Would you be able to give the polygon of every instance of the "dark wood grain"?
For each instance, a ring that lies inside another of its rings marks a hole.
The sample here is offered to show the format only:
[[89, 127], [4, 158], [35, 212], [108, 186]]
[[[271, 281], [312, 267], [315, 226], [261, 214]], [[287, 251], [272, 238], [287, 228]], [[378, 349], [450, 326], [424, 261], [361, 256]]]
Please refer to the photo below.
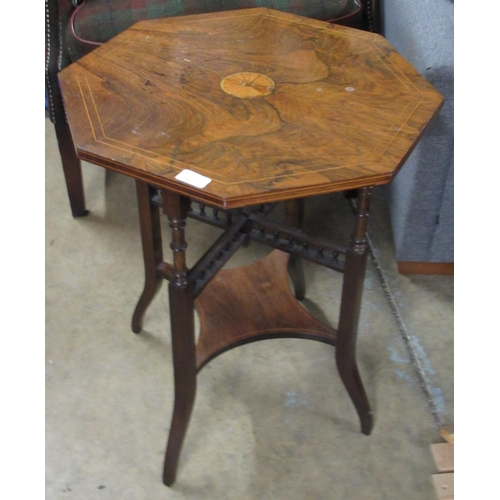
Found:
[[175, 480], [178, 462], [190, 420], [194, 404], [196, 392], [196, 360], [194, 322], [194, 312], [192, 286], [191, 284], [182, 287], [173, 282], [169, 282], [169, 304], [171, 313], [172, 356], [174, 371], [174, 387], [175, 391], [174, 406], [164, 463], [163, 482], [168, 486], [172, 485]]
[[454, 262], [423, 262], [401, 261], [397, 261], [397, 266], [399, 274], [415, 274], [438, 275], [454, 275]]
[[356, 221], [350, 246], [346, 255], [345, 269], [344, 274], [336, 351], [337, 369], [347, 391], [357, 411], [361, 424], [362, 432], [367, 435], [371, 433], [373, 426], [373, 415], [366, 394], [359, 371], [356, 358], [356, 344], [364, 281], [368, 251], [366, 231], [369, 214], [369, 207], [372, 187], [360, 189], [356, 211]]
[[295, 298], [288, 283], [287, 268], [289, 254], [275, 250], [265, 258], [258, 262], [245, 266], [220, 272], [197, 299], [195, 305], [200, 317], [200, 335], [196, 349], [196, 363], [199, 370], [210, 360], [231, 348], [254, 341], [277, 338], [296, 338], [317, 340], [335, 346], [336, 331], [313, 317]]
[[65, 180], [71, 210], [74, 217], [81, 217], [85, 216], [89, 213], [86, 208], [81, 163], [76, 154], [72, 136], [63, 110], [58, 109], [59, 114], [58, 119], [55, 123], [55, 128]]
[[194, 296], [191, 282], [187, 280], [186, 256], [185, 225], [190, 206], [189, 200], [175, 193], [162, 192], [164, 213], [168, 216], [172, 233], [172, 242], [170, 246], [173, 252], [173, 275], [169, 285], [169, 303], [170, 311], [175, 394], [174, 407], [164, 464], [163, 483], [169, 486], [175, 481], [177, 466], [194, 404], [196, 389], [196, 360], [194, 318]]
[[[61, 72], [60, 79], [72, 132], [79, 157], [219, 207], [236, 207], [386, 183], [391, 180], [442, 103], [442, 96], [379, 35], [267, 9], [250, 9], [237, 11], [162, 19], [140, 22]], [[263, 75], [274, 82], [274, 88], [258, 86], [263, 97], [242, 98], [227, 94], [220, 85], [226, 77], [239, 73]], [[174, 177], [185, 168], [211, 178], [212, 182], [202, 190], [178, 181]]]
[[161, 287], [163, 280], [163, 276], [157, 272], [157, 268], [163, 261], [163, 251], [159, 208], [152, 203], [153, 194], [157, 191], [143, 181], [136, 180], [136, 186], [139, 214], [139, 220], [145, 272], [145, 282], [143, 291], [135, 309], [132, 320], [132, 329], [135, 333], [139, 333], [142, 329], [144, 315], [148, 307]]
[[[288, 271], [293, 284], [294, 285], [295, 295], [298, 300], [303, 300], [305, 297], [306, 287], [305, 277], [302, 262], [302, 260], [295, 255], [291, 255], [289, 260]], [[304, 213], [305, 199], [296, 199], [294, 200], [288, 200], [285, 205], [286, 209], [286, 217], [285, 219], [287, 224], [299, 229], [302, 229], [304, 217]]]

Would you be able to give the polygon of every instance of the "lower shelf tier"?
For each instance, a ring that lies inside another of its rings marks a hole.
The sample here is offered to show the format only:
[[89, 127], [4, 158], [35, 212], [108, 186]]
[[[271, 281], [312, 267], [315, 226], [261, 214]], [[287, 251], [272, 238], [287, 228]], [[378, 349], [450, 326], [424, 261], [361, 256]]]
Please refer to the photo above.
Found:
[[289, 284], [287, 270], [289, 255], [276, 249], [263, 259], [249, 265], [219, 272], [194, 302], [200, 318], [200, 334], [196, 349], [196, 360], [198, 370], [219, 354], [237, 346], [260, 340], [282, 338], [299, 338], [320, 341], [334, 346], [337, 335], [336, 330], [324, 324], [310, 314], [294, 296]]

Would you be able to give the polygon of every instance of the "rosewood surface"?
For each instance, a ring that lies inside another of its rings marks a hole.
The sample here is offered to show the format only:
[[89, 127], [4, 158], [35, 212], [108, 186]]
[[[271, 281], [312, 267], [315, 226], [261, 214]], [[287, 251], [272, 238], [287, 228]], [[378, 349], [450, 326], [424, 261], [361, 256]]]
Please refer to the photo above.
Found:
[[[267, 9], [254, 9], [153, 20], [140, 22], [62, 71], [59, 76], [77, 153], [81, 158], [220, 207], [236, 207], [386, 183], [390, 181], [441, 104], [442, 96], [379, 35]], [[203, 190], [178, 182], [175, 178], [185, 168], [213, 179]]]
[[322, 323], [309, 314], [305, 308], [298, 303], [288, 284], [287, 266], [289, 255], [276, 249], [261, 261], [245, 266], [220, 272], [196, 301], [195, 306], [200, 316], [200, 335], [196, 348], [197, 369], [201, 369], [205, 364], [219, 354], [234, 347], [254, 341], [276, 338], [297, 338], [318, 340], [335, 346], [336, 331]]

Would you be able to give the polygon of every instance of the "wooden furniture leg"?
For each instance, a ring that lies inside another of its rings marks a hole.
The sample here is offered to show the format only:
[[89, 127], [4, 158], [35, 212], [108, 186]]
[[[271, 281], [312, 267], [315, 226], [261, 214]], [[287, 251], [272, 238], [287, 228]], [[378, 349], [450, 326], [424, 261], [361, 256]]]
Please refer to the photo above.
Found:
[[364, 434], [370, 435], [373, 425], [373, 417], [358, 369], [355, 354], [358, 323], [360, 311], [367, 257], [367, 247], [366, 232], [371, 188], [364, 188], [359, 191], [355, 228], [346, 257], [339, 323], [336, 348], [336, 359], [338, 371], [346, 389], [351, 398], [358, 413], [361, 423], [361, 429]]
[[[294, 287], [295, 293], [295, 297], [299, 300], [303, 300], [305, 296], [306, 287], [302, 261], [300, 258], [292, 254], [290, 257], [288, 265], [288, 271]], [[288, 200], [285, 205], [286, 211], [286, 223], [289, 225], [298, 229], [302, 229], [304, 216], [304, 209], [305, 199], [295, 199], [293, 200]]]
[[173, 275], [169, 285], [169, 295], [175, 394], [174, 408], [164, 465], [163, 482], [168, 486], [172, 485], [175, 479], [178, 462], [183, 443], [187, 430], [194, 403], [196, 390], [196, 352], [194, 322], [194, 296], [192, 284], [187, 278], [188, 272], [186, 265], [185, 251], [187, 246], [185, 239], [185, 226], [190, 203], [189, 199], [171, 192], [162, 191], [164, 213], [168, 216], [172, 233], [172, 242], [171, 246], [174, 256]]
[[81, 162], [77, 156], [71, 132], [66, 118], [66, 114], [57, 75], [58, 71], [57, 51], [53, 45], [58, 42], [54, 39], [54, 33], [49, 33], [49, 39], [51, 40], [50, 47], [48, 54], [46, 78], [46, 87], [49, 91], [49, 109], [51, 121], [54, 123], [57, 140], [71, 209], [73, 217], [80, 217], [88, 214], [85, 204], [83, 181], [81, 166]]
[[62, 165], [71, 209], [73, 217], [81, 217], [87, 215], [88, 211], [85, 206], [84, 190], [81, 163], [76, 154], [71, 134], [64, 115], [61, 115], [55, 123], [55, 128], [58, 145], [61, 156]]
[[144, 315], [146, 310], [159, 290], [163, 282], [163, 278], [157, 271], [157, 267], [163, 260], [162, 239], [161, 235], [160, 214], [159, 208], [152, 204], [152, 198], [156, 191], [146, 182], [140, 180], [136, 180], [136, 187], [139, 212], [139, 217], [141, 237], [145, 271], [145, 282], [144, 289], [135, 309], [132, 320], [132, 331], [139, 334], [142, 329]]

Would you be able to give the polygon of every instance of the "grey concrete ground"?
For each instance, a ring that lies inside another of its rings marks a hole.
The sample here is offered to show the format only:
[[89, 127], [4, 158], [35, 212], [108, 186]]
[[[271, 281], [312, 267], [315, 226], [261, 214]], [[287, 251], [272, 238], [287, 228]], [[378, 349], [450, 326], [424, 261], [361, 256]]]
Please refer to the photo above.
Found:
[[[396, 272], [387, 211], [381, 196], [374, 200], [370, 234], [377, 266], [369, 260], [357, 351], [360, 368], [375, 415], [375, 425], [371, 437], [361, 434], [355, 411], [336, 373], [333, 348], [320, 343], [300, 340], [271, 340], [241, 347], [216, 358], [200, 373], [196, 403], [180, 463], [176, 485], [169, 489], [161, 483], [161, 469], [173, 402], [172, 368], [167, 287], [163, 288], [149, 309], [141, 335], [131, 333], [130, 318], [143, 284], [143, 279], [134, 180], [84, 163], [87, 204], [91, 212], [86, 218], [71, 218], [53, 128], [47, 120], [46, 139], [46, 499], [92, 500], [222, 499], [435, 500], [431, 476], [435, 471], [429, 444], [439, 441], [438, 424], [453, 424], [453, 277], [401, 276]], [[312, 231], [347, 241], [351, 220], [349, 203], [338, 194], [308, 200], [306, 222]], [[341, 275], [306, 263], [308, 290], [304, 305], [314, 314], [336, 326]], [[218, 230], [189, 220], [187, 232], [190, 265], [219, 234]], [[268, 250], [254, 244], [235, 255], [229, 266], [240, 265], [265, 255]], [[389, 302], [379, 276], [383, 276], [394, 303]], [[167, 221], [163, 221], [165, 241], [169, 242]], [[395, 320], [394, 311], [401, 315], [403, 326]]]

